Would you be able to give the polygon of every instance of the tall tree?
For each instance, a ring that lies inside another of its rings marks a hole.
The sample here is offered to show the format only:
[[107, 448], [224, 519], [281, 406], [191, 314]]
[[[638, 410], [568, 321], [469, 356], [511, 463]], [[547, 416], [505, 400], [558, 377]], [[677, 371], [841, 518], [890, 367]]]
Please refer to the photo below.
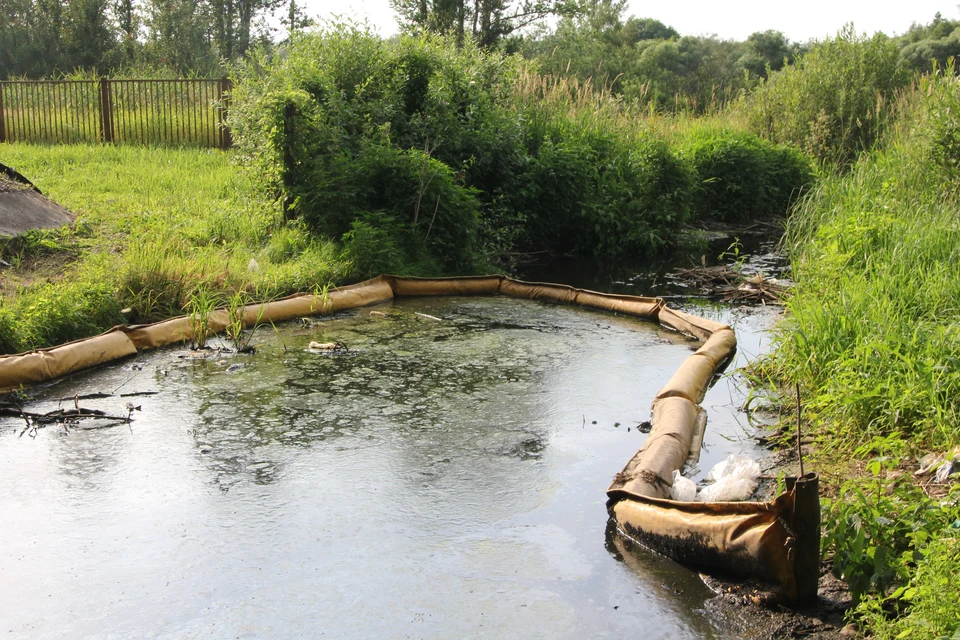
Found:
[[220, 58], [228, 61], [232, 61], [242, 58], [249, 49], [254, 38], [255, 21], [266, 14], [271, 14], [287, 2], [287, 0], [208, 0], [208, 10], [212, 28], [213, 43]]
[[64, 65], [71, 69], [83, 69], [108, 68], [112, 66], [112, 56], [117, 47], [117, 41], [108, 16], [108, 0], [69, 0], [66, 9], [62, 37], [64, 49]]
[[433, 0], [391, 0], [391, 4], [400, 17], [402, 25], [409, 30], [425, 30], [455, 36], [458, 43], [462, 44], [467, 33], [471, 34], [481, 46], [492, 48], [507, 36], [550, 15], [566, 15], [579, 10], [578, 4], [571, 0]]
[[134, 5], [133, 0], [116, 0], [114, 7], [114, 13], [119, 33], [119, 46], [123, 62], [130, 65], [134, 62], [139, 43], [138, 39], [140, 30], [141, 18]]
[[216, 56], [213, 52], [208, 34], [208, 20], [203, 7], [198, 5], [192, 0], [149, 0], [147, 6], [146, 26], [148, 33], [145, 49], [146, 56], [149, 61], [172, 69], [179, 73], [194, 71], [207, 73], [215, 71], [218, 67]]

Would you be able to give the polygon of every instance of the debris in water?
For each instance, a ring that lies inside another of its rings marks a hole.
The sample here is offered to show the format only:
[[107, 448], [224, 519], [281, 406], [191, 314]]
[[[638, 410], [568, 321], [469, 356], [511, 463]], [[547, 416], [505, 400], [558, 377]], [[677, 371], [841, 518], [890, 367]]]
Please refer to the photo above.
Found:
[[756, 489], [759, 483], [760, 469], [758, 464], [745, 456], [732, 454], [713, 467], [709, 473], [707, 479], [714, 482], [701, 490], [697, 496], [697, 501], [712, 502], [722, 502], [743, 501], [748, 499]]
[[697, 496], [697, 488], [695, 483], [681, 474], [679, 470], [673, 470], [673, 483], [671, 487], [670, 496], [671, 500], [686, 502], [691, 502], [695, 500]]
[[700, 289], [707, 296], [718, 296], [727, 302], [779, 303], [788, 288], [775, 278], [768, 278], [761, 274], [747, 277], [735, 269], [725, 265], [708, 267], [704, 266], [699, 267], [678, 269], [673, 272], [675, 276], [689, 282]]
[[318, 353], [324, 353], [334, 355], [340, 355], [349, 353], [349, 348], [341, 341], [326, 343], [322, 343], [315, 341], [311, 341], [308, 346], [308, 351]]

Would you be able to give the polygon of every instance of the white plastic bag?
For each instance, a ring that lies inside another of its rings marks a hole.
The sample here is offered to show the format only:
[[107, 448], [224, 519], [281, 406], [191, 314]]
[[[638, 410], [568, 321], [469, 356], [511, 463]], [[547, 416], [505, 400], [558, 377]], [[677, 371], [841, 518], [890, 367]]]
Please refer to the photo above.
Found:
[[731, 454], [724, 460], [718, 463], [712, 468], [707, 477], [707, 481], [715, 482], [726, 476], [733, 475], [743, 477], [752, 477], [756, 479], [760, 474], [760, 470], [759, 466], [756, 462], [745, 456], [735, 454]]
[[691, 480], [682, 476], [679, 470], [673, 470], [673, 482], [670, 493], [670, 500], [687, 502], [695, 500], [697, 492], [696, 484]]
[[708, 475], [708, 479], [714, 482], [701, 490], [697, 497], [697, 501], [712, 502], [723, 502], [748, 500], [759, 484], [760, 467], [756, 462], [744, 456], [732, 454], [713, 467]]

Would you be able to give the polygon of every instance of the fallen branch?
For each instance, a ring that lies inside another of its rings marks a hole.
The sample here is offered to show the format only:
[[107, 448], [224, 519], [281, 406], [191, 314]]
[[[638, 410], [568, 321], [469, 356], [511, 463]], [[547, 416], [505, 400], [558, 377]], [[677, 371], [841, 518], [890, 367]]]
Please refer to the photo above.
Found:
[[726, 302], [780, 303], [787, 288], [774, 279], [767, 278], [760, 274], [747, 278], [738, 271], [728, 266], [685, 268], [675, 270], [672, 275], [697, 287], [707, 296], [720, 296]]

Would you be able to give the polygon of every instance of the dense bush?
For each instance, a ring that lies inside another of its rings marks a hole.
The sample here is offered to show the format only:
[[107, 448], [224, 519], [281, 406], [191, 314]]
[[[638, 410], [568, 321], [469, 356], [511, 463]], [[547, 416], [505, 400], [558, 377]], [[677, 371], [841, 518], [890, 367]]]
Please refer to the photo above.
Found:
[[564, 119], [551, 122], [530, 159], [521, 186], [512, 199], [514, 207], [526, 214], [523, 240], [529, 247], [548, 246], [556, 250], [593, 253], [599, 258], [621, 258], [633, 252], [655, 250], [670, 245], [670, 235], [687, 217], [693, 180], [688, 167], [663, 142], [649, 135], [632, 135], [627, 131], [618, 132], [586, 119]]
[[693, 207], [694, 215], [699, 218], [713, 218], [725, 221], [751, 219], [784, 214], [793, 202], [813, 184], [814, 176], [809, 158], [792, 148], [784, 145], [775, 145], [746, 132], [728, 129], [706, 128], [694, 128], [685, 135], [681, 145], [681, 153], [691, 165], [697, 177], [697, 187], [694, 192]]
[[922, 125], [930, 141], [930, 152], [936, 164], [946, 171], [948, 176], [955, 177], [960, 175], [960, 78], [954, 75], [955, 67], [951, 62], [946, 69], [946, 75], [937, 75], [923, 79], [921, 87], [924, 98], [924, 120]]
[[381, 257], [356, 255], [371, 243], [358, 241], [380, 231], [392, 238], [400, 263], [417, 272], [470, 271], [511, 245], [564, 252], [574, 250], [604, 259], [663, 248], [688, 216], [691, 172], [663, 142], [637, 122], [623, 117], [617, 102], [609, 97], [590, 97], [592, 110], [584, 116], [571, 94], [558, 101], [525, 90], [520, 80], [533, 72], [521, 58], [483, 52], [469, 44], [459, 49], [439, 37], [403, 37], [394, 43], [346, 26], [296, 39], [285, 59], [266, 64], [266, 74], [249, 73], [237, 87], [233, 117], [238, 146], [245, 159], [257, 166], [270, 188], [286, 203], [289, 215], [301, 218], [313, 232], [344, 240], [349, 232], [354, 268], [382, 266]]
[[795, 64], [773, 74], [746, 98], [746, 111], [752, 131], [778, 143], [792, 143], [824, 162], [841, 165], [851, 162], [861, 152], [871, 147], [881, 130], [893, 92], [906, 85], [910, 76], [899, 64], [899, 53], [896, 43], [879, 33], [869, 38], [858, 35], [849, 26], [836, 37], [819, 43]]

